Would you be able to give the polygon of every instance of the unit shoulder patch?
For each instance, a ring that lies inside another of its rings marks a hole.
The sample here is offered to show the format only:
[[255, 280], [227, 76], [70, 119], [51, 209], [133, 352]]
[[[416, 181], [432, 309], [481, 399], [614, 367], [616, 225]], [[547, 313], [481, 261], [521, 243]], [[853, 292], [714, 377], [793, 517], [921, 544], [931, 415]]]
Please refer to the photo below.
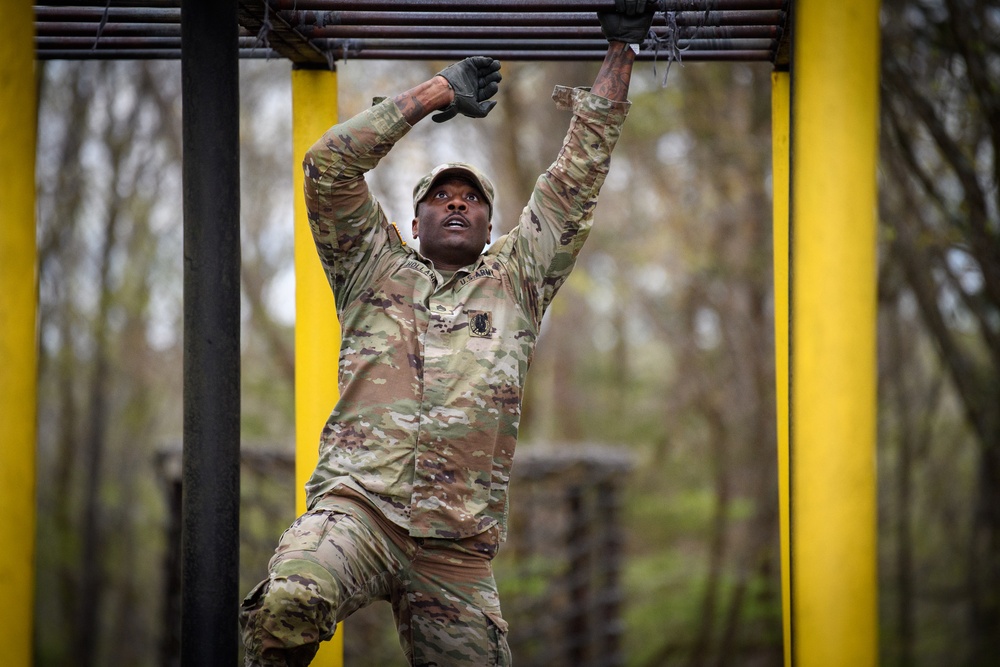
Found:
[[491, 312], [487, 311], [468, 311], [469, 329], [471, 335], [477, 337], [491, 337], [493, 329]]

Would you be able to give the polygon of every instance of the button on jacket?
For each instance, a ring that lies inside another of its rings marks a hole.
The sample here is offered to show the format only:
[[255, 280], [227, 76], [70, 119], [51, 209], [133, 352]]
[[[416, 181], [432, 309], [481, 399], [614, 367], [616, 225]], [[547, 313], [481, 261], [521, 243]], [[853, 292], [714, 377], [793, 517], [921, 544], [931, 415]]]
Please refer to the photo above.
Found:
[[304, 161], [306, 206], [318, 253], [334, 293], [342, 335], [338, 366], [340, 398], [321, 434], [319, 463], [306, 488], [310, 507], [322, 496], [345, 486], [363, 494], [391, 520], [416, 537], [461, 538], [489, 531], [502, 541], [506, 534], [508, 482], [516, 443], [523, 385], [545, 310], [571, 270], [591, 227], [594, 206], [630, 103], [596, 97], [586, 89], [557, 87], [553, 95], [558, 107], [574, 111], [563, 147], [553, 165], [540, 177], [516, 228], [493, 243], [477, 261], [445, 279], [425, 257], [403, 243], [363, 178], [411, 128], [389, 98], [328, 131], [308, 152]]

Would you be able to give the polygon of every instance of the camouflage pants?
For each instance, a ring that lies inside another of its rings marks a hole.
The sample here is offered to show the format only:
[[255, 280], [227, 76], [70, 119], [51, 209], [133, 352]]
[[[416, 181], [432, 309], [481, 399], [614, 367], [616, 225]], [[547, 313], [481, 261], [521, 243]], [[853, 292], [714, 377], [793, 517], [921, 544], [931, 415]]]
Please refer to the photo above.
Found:
[[269, 566], [269, 578], [256, 586], [242, 604], [240, 617], [248, 667], [308, 665], [322, 641], [332, 638], [337, 623], [375, 600], [389, 600], [392, 605], [400, 642], [411, 665], [439, 667], [509, 665], [511, 661], [491, 563], [496, 551], [495, 540], [482, 540], [479, 536], [458, 540], [412, 538], [363, 501], [329, 494], [312, 510], [298, 518], [283, 535]]

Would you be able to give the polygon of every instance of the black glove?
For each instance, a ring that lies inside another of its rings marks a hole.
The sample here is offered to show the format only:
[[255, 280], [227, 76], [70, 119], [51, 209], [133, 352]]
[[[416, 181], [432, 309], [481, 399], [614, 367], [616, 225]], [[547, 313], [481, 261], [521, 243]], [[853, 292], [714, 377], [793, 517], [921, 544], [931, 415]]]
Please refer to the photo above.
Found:
[[[615, 0], [615, 12], [630, 15], [644, 13], [647, 0]], [[658, 4], [654, 1], [647, 3], [653, 5]]]
[[597, 12], [604, 36], [609, 41], [619, 41], [631, 44], [641, 44], [647, 38], [657, 6], [656, 2], [644, 0], [615, 0], [616, 8], [614, 12]]
[[454, 92], [454, 101], [431, 119], [437, 122], [445, 122], [459, 113], [474, 118], [484, 118], [497, 103], [493, 101], [486, 101], [498, 91], [498, 84], [502, 78], [499, 70], [501, 66], [499, 61], [483, 56], [474, 56], [463, 60], [448, 67], [437, 74], [448, 81]]

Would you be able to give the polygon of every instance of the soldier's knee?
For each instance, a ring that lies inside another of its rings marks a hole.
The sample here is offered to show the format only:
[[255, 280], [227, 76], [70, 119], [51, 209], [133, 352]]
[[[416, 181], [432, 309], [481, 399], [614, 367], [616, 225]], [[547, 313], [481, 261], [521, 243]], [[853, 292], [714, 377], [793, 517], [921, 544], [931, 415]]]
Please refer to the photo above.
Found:
[[[299, 574], [275, 577], [263, 582], [249, 594], [241, 609], [241, 622], [244, 645], [247, 653], [247, 664], [276, 665], [309, 664], [295, 659], [277, 662], [264, 658], [280, 654], [288, 657], [309, 653], [310, 660], [319, 643], [332, 637], [335, 630], [335, 601], [330, 599], [328, 586], [317, 578]], [[259, 662], [251, 662], [251, 656], [260, 656]]]

